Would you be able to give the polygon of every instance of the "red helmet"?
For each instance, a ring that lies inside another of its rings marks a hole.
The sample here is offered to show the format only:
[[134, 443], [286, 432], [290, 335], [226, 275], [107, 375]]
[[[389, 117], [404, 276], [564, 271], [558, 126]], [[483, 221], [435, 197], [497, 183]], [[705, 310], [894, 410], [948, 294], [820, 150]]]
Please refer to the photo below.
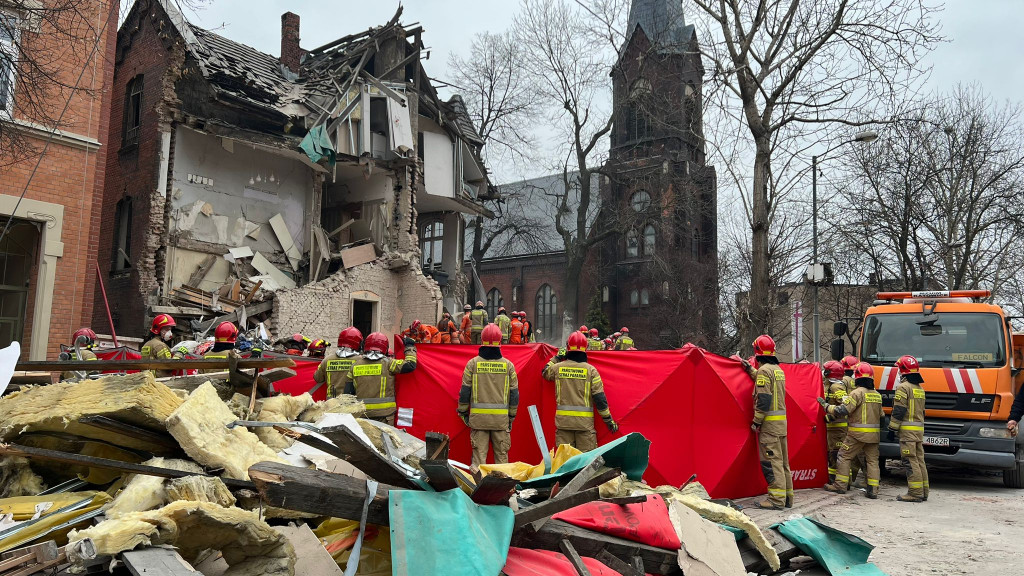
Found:
[[827, 377], [831, 379], [842, 379], [844, 372], [843, 364], [834, 360], [829, 360], [823, 364], [823, 370]]
[[239, 332], [236, 326], [231, 322], [224, 321], [220, 323], [215, 330], [215, 342], [222, 343], [235, 343]]
[[595, 337], [595, 339], [598, 335], [598, 329], [594, 328], [591, 328], [589, 331], [590, 336]]
[[588, 345], [586, 336], [582, 332], [574, 332], [568, 337], [567, 344], [567, 349], [570, 351], [585, 351]]
[[387, 336], [379, 332], [373, 332], [367, 336], [363, 344], [364, 351], [367, 352], [375, 351], [383, 354], [387, 354], [389, 350], [389, 344]]
[[587, 333], [588, 331], [588, 327], [585, 325], [581, 325], [579, 329], [579, 332], [583, 333]]
[[363, 338], [361, 332], [356, 328], [351, 326], [339, 332], [338, 342], [338, 346], [358, 350]]
[[629, 329], [626, 327], [622, 327], [620, 331], [623, 334], [627, 334], [629, 333]]
[[851, 355], [848, 355], [841, 359], [841, 364], [845, 370], [853, 370], [859, 361], [856, 357]]
[[153, 320], [151, 327], [151, 333], [158, 335], [163, 328], [176, 326], [174, 318], [167, 314], [158, 314]]
[[496, 324], [490, 323], [485, 327], [481, 333], [481, 341], [483, 346], [500, 346], [502, 338], [502, 331]]
[[300, 333], [294, 333], [291, 338], [293, 341], [300, 342], [306, 341], [307, 339], [305, 336]]
[[854, 368], [854, 375], [853, 375], [855, 379], [866, 378], [873, 378], [874, 374], [872, 366], [866, 362], [859, 362]]
[[523, 319], [527, 318], [526, 317], [526, 312], [524, 311], [519, 311], [519, 316]]
[[895, 362], [894, 366], [898, 368], [900, 376], [912, 373], [918, 373], [920, 368], [918, 360], [914, 356], [908, 355], [904, 355]]
[[776, 345], [773, 339], [767, 335], [761, 335], [755, 339], [752, 345], [756, 356], [774, 356], [776, 352]]
[[604, 343], [607, 344], [613, 344], [613, 342], [612, 338], [608, 337], [604, 339]]
[[613, 338], [617, 338], [621, 337], [622, 333], [623, 332], [615, 332], [612, 336]]
[[94, 343], [96, 339], [96, 335], [94, 331], [87, 327], [83, 327], [76, 331], [74, 333], [72, 337], [72, 344], [76, 343], [79, 337], [83, 337], [87, 339], [86, 346], [90, 346]]
[[410, 330], [414, 331], [418, 330], [421, 325], [421, 321], [419, 319], [415, 319], [410, 326]]
[[312, 341], [312, 342], [309, 346], [309, 350], [313, 351], [317, 351], [326, 349], [328, 345], [327, 341], [324, 339], [317, 339]]

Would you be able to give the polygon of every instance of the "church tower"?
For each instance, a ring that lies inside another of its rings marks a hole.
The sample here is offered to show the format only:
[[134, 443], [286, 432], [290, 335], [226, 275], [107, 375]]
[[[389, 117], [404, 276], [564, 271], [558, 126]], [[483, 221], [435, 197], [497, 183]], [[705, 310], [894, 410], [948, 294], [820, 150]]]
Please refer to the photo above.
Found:
[[680, 0], [632, 0], [624, 44], [612, 72], [614, 114], [607, 173], [601, 186], [604, 214], [617, 232], [604, 243], [600, 254], [601, 305], [615, 327], [628, 326], [642, 348], [674, 347], [686, 342], [713, 347], [718, 334], [717, 207], [717, 185], [714, 167], [707, 165], [702, 116], [703, 68], [693, 25], [686, 24]]

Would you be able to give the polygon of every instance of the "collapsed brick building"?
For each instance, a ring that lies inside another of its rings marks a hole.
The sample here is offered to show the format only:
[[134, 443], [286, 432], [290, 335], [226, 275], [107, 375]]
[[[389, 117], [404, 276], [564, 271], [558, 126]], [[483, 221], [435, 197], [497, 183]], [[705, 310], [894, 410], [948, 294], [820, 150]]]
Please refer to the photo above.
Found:
[[[435, 322], [443, 308], [461, 307], [467, 284], [460, 259], [466, 215], [490, 215], [480, 202], [492, 192], [480, 155], [481, 140], [472, 127], [460, 98], [441, 101], [421, 65], [422, 29], [399, 24], [400, 11], [387, 23], [307, 51], [299, 45], [299, 16], [289, 13], [282, 15], [281, 57], [277, 58], [188, 23], [170, 0], [137, 0], [118, 32], [109, 139], [116, 149], [108, 158], [100, 252], [106, 266], [115, 328], [130, 335], [141, 333], [155, 312], [206, 320], [199, 330], [210, 327], [209, 317], [260, 317], [275, 331], [329, 338], [345, 326], [395, 332], [415, 318]], [[95, 322], [105, 321], [105, 310], [95, 310]]]

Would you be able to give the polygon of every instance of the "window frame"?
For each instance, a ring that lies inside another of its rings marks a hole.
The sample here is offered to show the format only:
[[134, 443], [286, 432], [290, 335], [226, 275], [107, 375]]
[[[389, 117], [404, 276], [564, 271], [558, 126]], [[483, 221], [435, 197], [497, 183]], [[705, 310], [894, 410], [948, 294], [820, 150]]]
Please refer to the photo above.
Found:
[[122, 134], [121, 149], [128, 149], [138, 146], [140, 139], [143, 112], [144, 82], [144, 74], [138, 74], [128, 81], [125, 88], [125, 96], [123, 106]]
[[[426, 270], [431, 270], [440, 269], [443, 263], [444, 235], [444, 222], [439, 219], [431, 219], [420, 225], [419, 243], [421, 254], [421, 267]], [[429, 256], [431, 262], [427, 262]]]
[[487, 292], [485, 300], [485, 309], [487, 312], [490, 319], [492, 320], [496, 318], [498, 309], [504, 306], [502, 292], [496, 287], [492, 287], [492, 289]]
[[640, 258], [640, 237], [635, 227], [631, 227], [626, 234], [625, 242], [626, 258]]
[[131, 196], [125, 196], [117, 202], [115, 210], [113, 245], [113, 251], [111, 265], [111, 271], [115, 273], [128, 271], [132, 270], [131, 253], [132, 219], [133, 215], [133, 200]]
[[551, 342], [555, 341], [559, 339], [558, 329], [560, 324], [558, 317], [558, 300], [557, 295], [549, 283], [544, 283], [537, 291], [535, 297], [535, 319], [534, 326], [545, 340]]
[[654, 255], [657, 247], [657, 230], [653, 223], [648, 223], [644, 226], [643, 230], [641, 246], [641, 253], [643, 256], [650, 257]]
[[[9, 46], [10, 50], [9, 69], [6, 73], [7, 79], [7, 95], [5, 101], [0, 104], [0, 118], [9, 119], [13, 117], [17, 84], [17, 72], [20, 49], [22, 16], [14, 11], [0, 7], [0, 18], [10, 19], [11, 23], [10, 27], [11, 33], [10, 39], [0, 40], [0, 54], [7, 53], [4, 47]], [[4, 73], [0, 66], [0, 74]], [[0, 58], [0, 63], [5, 59]], [[0, 86], [4, 86], [1, 81]]]

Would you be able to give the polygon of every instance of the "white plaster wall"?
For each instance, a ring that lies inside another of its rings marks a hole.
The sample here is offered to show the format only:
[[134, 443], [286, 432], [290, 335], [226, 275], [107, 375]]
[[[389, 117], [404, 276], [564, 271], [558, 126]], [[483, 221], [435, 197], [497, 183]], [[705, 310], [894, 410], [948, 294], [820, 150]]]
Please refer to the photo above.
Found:
[[[282, 215], [300, 252], [304, 252], [310, 236], [309, 216], [312, 206], [313, 170], [300, 161], [280, 156], [234, 141], [231, 152], [222, 146], [222, 139], [179, 126], [176, 133], [172, 192], [172, 231], [187, 230], [193, 239], [228, 246], [248, 246], [269, 256], [282, 250], [268, 222], [277, 212]], [[257, 240], [247, 236], [246, 221], [260, 226]], [[213, 180], [212, 185], [187, 181], [190, 174]], [[198, 211], [200, 201], [210, 204], [212, 212], [209, 216]], [[262, 175], [263, 181], [250, 186], [249, 179]], [[276, 178], [274, 183], [267, 181], [271, 174]]]
[[426, 192], [432, 195], [446, 197], [454, 197], [453, 177], [453, 144], [447, 135], [424, 130], [424, 180]]

